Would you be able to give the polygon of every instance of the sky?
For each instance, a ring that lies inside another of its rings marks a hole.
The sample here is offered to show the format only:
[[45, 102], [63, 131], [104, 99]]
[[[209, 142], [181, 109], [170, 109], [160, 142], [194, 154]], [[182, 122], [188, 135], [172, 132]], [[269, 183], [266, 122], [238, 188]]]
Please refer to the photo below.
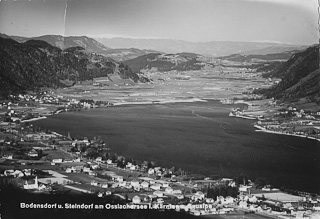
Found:
[[75, 36], [84, 35], [92, 37], [120, 37], [143, 38], [159, 38], [172, 39], [196, 42], [221, 41], [272, 42], [278, 42], [291, 44], [308, 45], [319, 43], [318, 16], [318, 0], [0, 0], [0, 32], [9, 35], [32, 37], [50, 34], [68, 36]]

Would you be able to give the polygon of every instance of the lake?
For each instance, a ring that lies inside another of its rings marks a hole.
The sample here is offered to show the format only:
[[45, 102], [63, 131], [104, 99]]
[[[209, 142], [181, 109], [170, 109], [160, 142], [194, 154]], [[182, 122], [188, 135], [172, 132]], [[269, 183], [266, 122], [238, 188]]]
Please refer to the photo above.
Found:
[[257, 177], [266, 177], [274, 186], [296, 189], [311, 192], [320, 192], [320, 142], [304, 138], [257, 132], [253, 126], [254, 121], [227, 116], [234, 105], [223, 105], [219, 101], [211, 101], [205, 102], [162, 104], [140, 105], [128, 105], [106, 108], [95, 109], [64, 113], [52, 116], [47, 119], [37, 121], [32, 123], [65, 135], [70, 132], [71, 136], [76, 138], [101, 136], [114, 153], [138, 160], [156, 161], [160, 165], [170, 168], [174, 167], [211, 176], [235, 177], [243, 174], [253, 180]]

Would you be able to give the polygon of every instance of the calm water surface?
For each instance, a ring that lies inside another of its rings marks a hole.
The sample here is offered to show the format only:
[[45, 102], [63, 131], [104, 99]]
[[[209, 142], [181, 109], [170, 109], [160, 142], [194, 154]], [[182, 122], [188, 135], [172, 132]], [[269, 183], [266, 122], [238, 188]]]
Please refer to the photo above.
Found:
[[320, 142], [297, 137], [255, 132], [253, 121], [228, 116], [232, 105], [223, 105], [216, 101], [209, 101], [205, 103], [178, 103], [162, 105], [130, 105], [68, 113], [64, 113], [52, 116], [48, 119], [35, 121], [34, 124], [67, 135], [68, 131], [74, 138], [101, 136], [106, 142], [113, 152], [139, 160], [155, 160], [160, 165], [179, 168], [211, 176], [217, 176], [232, 177], [244, 174], [253, 180], [257, 177], [266, 177], [273, 185], [313, 192], [320, 192]]

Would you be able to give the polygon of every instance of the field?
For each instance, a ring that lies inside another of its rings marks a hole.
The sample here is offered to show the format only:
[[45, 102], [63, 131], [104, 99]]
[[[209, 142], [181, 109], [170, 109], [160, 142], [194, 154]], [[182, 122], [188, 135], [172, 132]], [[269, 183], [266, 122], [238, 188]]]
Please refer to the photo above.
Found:
[[276, 192], [274, 193], [266, 193], [254, 194], [258, 197], [262, 197], [264, 195], [265, 198], [277, 201], [284, 202], [298, 202], [303, 200], [303, 198], [299, 196], [296, 196], [280, 192]]
[[[60, 94], [70, 98], [83, 99], [89, 99], [110, 101], [114, 103], [139, 102], [141, 103], [150, 102], [162, 102], [176, 100], [185, 100], [197, 98], [228, 98], [232, 96], [237, 97], [243, 97], [242, 92], [247, 91], [248, 88], [260, 87], [267, 84], [260, 78], [260, 74], [254, 73], [246, 73], [243, 78], [238, 68], [227, 67], [222, 75], [221, 70], [219, 67], [213, 69], [197, 71], [179, 72], [172, 71], [163, 73], [155, 71], [149, 71], [144, 74], [153, 79], [153, 83], [145, 83], [133, 84], [131, 81], [119, 80], [115, 77], [112, 81], [106, 81], [102, 87], [93, 86], [94, 81], [88, 81], [88, 82], [76, 85], [70, 88], [59, 89], [57, 92]], [[189, 80], [179, 79], [186, 77], [190, 78]]]

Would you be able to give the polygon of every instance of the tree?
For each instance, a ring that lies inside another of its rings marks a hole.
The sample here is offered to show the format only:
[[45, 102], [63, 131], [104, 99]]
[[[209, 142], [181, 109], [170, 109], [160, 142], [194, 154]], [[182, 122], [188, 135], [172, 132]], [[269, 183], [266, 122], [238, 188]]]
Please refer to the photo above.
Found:
[[266, 184], [267, 186], [268, 182], [267, 179], [263, 178], [256, 178], [255, 183], [256, 188], [263, 188]]

